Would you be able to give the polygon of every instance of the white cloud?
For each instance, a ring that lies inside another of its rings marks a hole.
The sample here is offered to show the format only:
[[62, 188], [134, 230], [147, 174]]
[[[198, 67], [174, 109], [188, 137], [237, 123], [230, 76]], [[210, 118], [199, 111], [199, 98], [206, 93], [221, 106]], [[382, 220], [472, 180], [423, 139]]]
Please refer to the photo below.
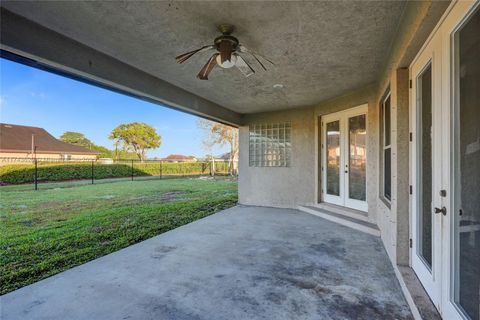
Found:
[[45, 93], [41, 92], [30, 92], [30, 95], [35, 98], [38, 98], [43, 100], [47, 98], [46, 97]]

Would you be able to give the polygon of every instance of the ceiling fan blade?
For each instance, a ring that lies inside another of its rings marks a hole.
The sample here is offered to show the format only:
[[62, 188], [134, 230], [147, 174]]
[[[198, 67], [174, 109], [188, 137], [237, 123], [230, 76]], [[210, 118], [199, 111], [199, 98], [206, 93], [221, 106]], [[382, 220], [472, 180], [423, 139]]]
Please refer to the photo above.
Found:
[[257, 56], [258, 56], [265, 60], [273, 65], [275, 65], [272, 61], [261, 55], [253, 52], [249, 50], [243, 45], [240, 44], [238, 47], [239, 47], [240, 52], [248, 53], [253, 56], [253, 57], [262, 67], [266, 72], [267, 70], [263, 63], [259, 60]]
[[180, 64], [184, 62], [195, 54], [201, 52], [209, 50], [214, 48], [214, 46], [212, 45], [206, 45], [208, 46], [204, 46], [196, 50], [191, 51], [180, 55], [176, 57], [175, 58], [176, 62]]
[[270, 64], [274, 65], [276, 64], [269, 59], [264, 56], [257, 53], [254, 54], [260, 57], [270, 63]]
[[266, 72], [267, 70], [266, 68], [257, 57], [256, 55], [250, 52], [250, 53], [254, 58], [261, 66]]
[[237, 60], [235, 65], [242, 73], [245, 77], [249, 77], [251, 75], [255, 73], [255, 72], [251, 66], [239, 55], [237, 53]]
[[220, 54], [218, 53], [214, 53], [200, 71], [196, 77], [202, 80], [208, 80], [208, 76], [216, 64], [216, 57]]

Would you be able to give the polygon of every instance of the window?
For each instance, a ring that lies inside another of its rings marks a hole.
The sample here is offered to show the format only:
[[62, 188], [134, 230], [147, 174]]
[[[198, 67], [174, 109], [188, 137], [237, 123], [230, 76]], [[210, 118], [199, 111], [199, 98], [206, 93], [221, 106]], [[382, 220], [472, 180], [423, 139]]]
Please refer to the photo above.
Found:
[[381, 121], [382, 135], [383, 157], [383, 193], [383, 197], [389, 201], [391, 200], [391, 112], [390, 93], [388, 93], [382, 104]]
[[254, 124], [249, 127], [249, 165], [256, 167], [290, 167], [291, 151], [291, 125], [288, 121], [284, 123], [268, 124]]

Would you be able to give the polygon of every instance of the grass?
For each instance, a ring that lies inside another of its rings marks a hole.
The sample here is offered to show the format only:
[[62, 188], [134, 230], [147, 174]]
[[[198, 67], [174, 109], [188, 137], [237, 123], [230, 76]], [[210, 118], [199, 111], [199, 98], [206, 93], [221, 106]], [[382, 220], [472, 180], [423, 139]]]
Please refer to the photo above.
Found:
[[14, 186], [0, 187], [0, 294], [4, 294], [73, 267], [141, 241], [235, 205], [237, 201], [237, 181], [229, 178], [218, 178], [214, 180], [192, 179], [180, 179], [133, 181], [122, 181], [91, 185], [81, 182], [77, 184], [61, 183], [43, 185], [41, 190], [33, 191], [31, 186]]

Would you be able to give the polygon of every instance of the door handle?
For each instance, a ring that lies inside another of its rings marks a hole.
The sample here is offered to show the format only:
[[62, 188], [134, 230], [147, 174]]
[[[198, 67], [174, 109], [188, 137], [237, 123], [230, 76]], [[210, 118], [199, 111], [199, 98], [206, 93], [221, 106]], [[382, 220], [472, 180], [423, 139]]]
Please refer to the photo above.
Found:
[[445, 217], [447, 213], [447, 211], [446, 207], [442, 207], [442, 208], [435, 207], [434, 210], [435, 214], [442, 213]]

